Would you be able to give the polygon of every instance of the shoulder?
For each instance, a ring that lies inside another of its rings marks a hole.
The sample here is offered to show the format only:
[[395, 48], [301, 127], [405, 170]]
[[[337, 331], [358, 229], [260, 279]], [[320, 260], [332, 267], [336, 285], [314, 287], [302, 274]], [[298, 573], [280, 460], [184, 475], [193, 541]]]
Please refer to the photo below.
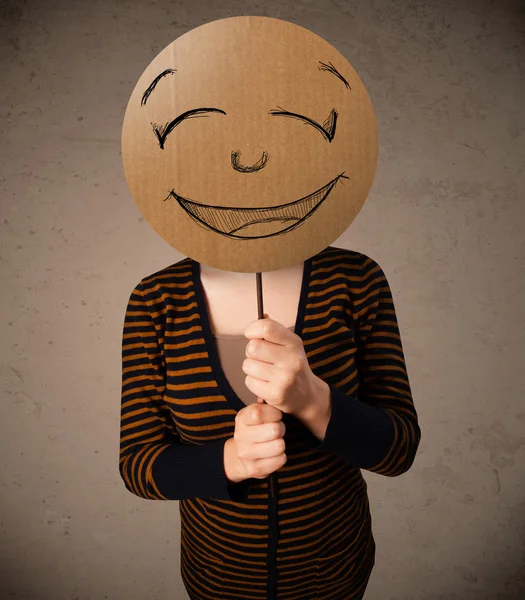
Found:
[[191, 279], [192, 271], [192, 260], [187, 257], [143, 277], [134, 288], [134, 292], [143, 298], [144, 302], [149, 305], [153, 304], [164, 303], [168, 297], [178, 293], [188, 287]]
[[159, 331], [163, 331], [168, 311], [173, 308], [178, 299], [189, 293], [187, 289], [191, 286], [192, 266], [191, 259], [186, 257], [174, 263], [143, 277], [135, 286], [131, 294], [129, 304], [148, 312], [153, 320]]
[[374, 281], [382, 281], [385, 277], [383, 270], [375, 259], [365, 254], [358, 251], [330, 246], [325, 251], [326, 256], [333, 261], [336, 266], [347, 279], [350, 286], [358, 287]]
[[337, 271], [344, 279], [349, 301], [351, 306], [350, 310], [354, 318], [362, 319], [378, 308], [383, 298], [390, 298], [391, 294], [388, 282], [383, 270], [375, 259], [361, 252], [342, 248], [328, 247], [329, 255], [336, 261]]

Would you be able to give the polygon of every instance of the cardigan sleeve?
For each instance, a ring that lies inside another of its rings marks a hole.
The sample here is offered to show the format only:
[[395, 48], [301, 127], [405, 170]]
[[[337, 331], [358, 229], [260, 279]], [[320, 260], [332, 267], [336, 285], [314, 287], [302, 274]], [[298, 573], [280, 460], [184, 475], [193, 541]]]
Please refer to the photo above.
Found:
[[390, 477], [397, 476], [409, 470], [415, 458], [420, 441], [421, 433], [411, 391], [391, 289], [382, 268], [372, 259], [363, 254], [363, 262], [352, 293], [353, 305], [346, 313], [354, 322], [354, 329], [357, 348], [356, 359], [360, 383], [357, 394], [351, 396], [344, 393], [333, 384], [329, 384], [331, 395], [331, 414], [324, 438], [317, 447], [333, 453], [354, 466]]
[[163, 329], [158, 312], [153, 310], [141, 280], [131, 293], [125, 314], [122, 341], [122, 380], [120, 428], [119, 472], [127, 490], [143, 499], [170, 500], [207, 497], [242, 502], [247, 500], [251, 478], [235, 484], [227, 479], [224, 468], [224, 446], [227, 440], [223, 439], [202, 445], [190, 445], [182, 442], [164, 397], [166, 389], [166, 366], [163, 349], [159, 336]]

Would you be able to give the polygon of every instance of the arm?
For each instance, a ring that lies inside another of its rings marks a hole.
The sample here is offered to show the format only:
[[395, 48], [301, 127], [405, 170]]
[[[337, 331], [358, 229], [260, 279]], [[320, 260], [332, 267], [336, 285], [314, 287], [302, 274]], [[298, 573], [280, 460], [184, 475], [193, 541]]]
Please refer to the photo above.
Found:
[[163, 331], [161, 303], [155, 305], [154, 295], [146, 289], [147, 284], [140, 282], [131, 293], [124, 321], [122, 347], [122, 381], [120, 431], [119, 471], [127, 490], [141, 498], [163, 500], [179, 500], [197, 497], [210, 497], [241, 502], [246, 500], [251, 479], [236, 483], [227, 477], [236, 475], [229, 446], [225, 448], [227, 440], [223, 439], [200, 445], [191, 445], [182, 443], [164, 397], [166, 389], [166, 368], [162, 343], [158, 340]]
[[365, 257], [358, 279], [353, 310], [347, 310], [347, 315], [353, 318], [358, 327], [354, 328], [358, 348], [356, 359], [360, 382], [357, 396], [345, 394], [335, 386], [320, 380], [317, 401], [313, 403], [309, 413], [305, 413], [300, 419], [320, 441], [318, 448], [331, 452], [354, 466], [387, 476], [393, 477], [408, 471], [414, 461], [421, 435], [416, 412], [412, 397], [392, 295], [387, 279], [378, 264], [369, 257]]

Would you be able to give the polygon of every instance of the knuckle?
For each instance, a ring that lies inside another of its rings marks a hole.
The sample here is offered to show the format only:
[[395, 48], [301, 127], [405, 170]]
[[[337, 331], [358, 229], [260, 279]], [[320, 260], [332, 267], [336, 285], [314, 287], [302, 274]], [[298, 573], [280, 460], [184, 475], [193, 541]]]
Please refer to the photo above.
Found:
[[293, 356], [290, 360], [289, 367], [287, 371], [290, 377], [296, 377], [300, 372], [302, 367], [301, 366], [301, 362], [300, 358], [294, 357]]
[[273, 332], [274, 331], [274, 327], [272, 323], [270, 322], [265, 322], [264, 325], [263, 329], [264, 333], [265, 334], [270, 336]]
[[290, 373], [284, 371], [281, 375], [281, 385], [283, 389], [288, 389], [292, 387], [294, 379], [294, 375]]

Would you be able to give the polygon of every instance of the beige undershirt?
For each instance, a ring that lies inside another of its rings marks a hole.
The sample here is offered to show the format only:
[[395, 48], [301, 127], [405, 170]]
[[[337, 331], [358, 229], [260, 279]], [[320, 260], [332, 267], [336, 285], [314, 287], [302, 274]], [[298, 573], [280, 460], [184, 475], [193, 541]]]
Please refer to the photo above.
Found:
[[[226, 378], [234, 391], [242, 402], [246, 405], [256, 403], [257, 397], [247, 387], [245, 383], [246, 375], [242, 369], [242, 364], [246, 357], [246, 347], [249, 341], [244, 335], [229, 335], [212, 333], [215, 340], [220, 363]], [[294, 332], [294, 325], [287, 328]]]

